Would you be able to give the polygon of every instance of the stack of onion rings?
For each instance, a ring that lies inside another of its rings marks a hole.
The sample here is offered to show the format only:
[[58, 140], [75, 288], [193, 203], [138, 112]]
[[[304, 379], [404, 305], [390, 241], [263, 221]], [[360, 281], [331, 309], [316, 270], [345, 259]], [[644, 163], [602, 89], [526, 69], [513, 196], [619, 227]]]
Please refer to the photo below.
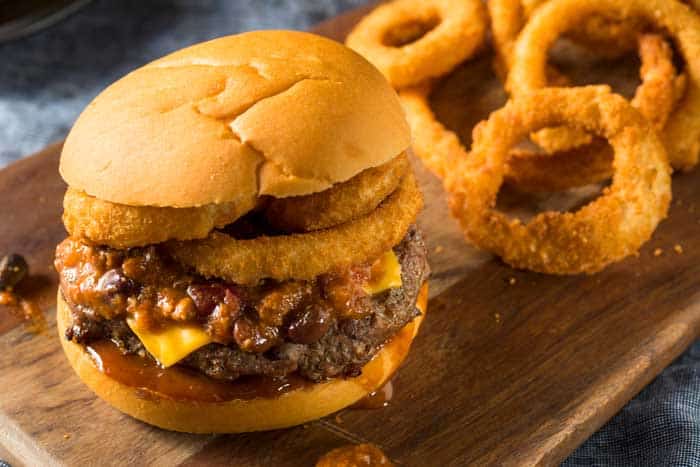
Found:
[[688, 79], [685, 93], [666, 123], [662, 135], [672, 166], [677, 169], [688, 170], [696, 166], [700, 152], [700, 79], [700, 28], [700, 17], [687, 6], [676, 0], [629, 0], [622, 2], [611, 0], [550, 0], [538, 9], [523, 30], [516, 44], [513, 64], [508, 77], [509, 88], [515, 95], [547, 86], [546, 66], [548, 49], [560, 34], [573, 28], [581, 18], [593, 15], [624, 16], [639, 17], [666, 31], [677, 40], [679, 50], [685, 60]]
[[[671, 198], [670, 170], [663, 145], [649, 123], [621, 97], [610, 93], [608, 87], [586, 87], [582, 88], [550, 88], [521, 94], [475, 129], [471, 156], [461, 161], [458, 169], [447, 174], [445, 186], [450, 195], [450, 207], [454, 216], [458, 218], [468, 240], [478, 247], [495, 253], [511, 266], [552, 274], [594, 273], [613, 262], [635, 253], [642, 244], [649, 239], [659, 222], [666, 216]], [[563, 124], [587, 130], [609, 140], [614, 150], [614, 175], [612, 184], [602, 196], [574, 213], [544, 212], [525, 224], [494, 210], [496, 196], [503, 181], [510, 148], [531, 132], [540, 128]]]
[[166, 243], [171, 255], [180, 262], [207, 277], [218, 277], [243, 285], [255, 284], [262, 279], [273, 279], [281, 281], [292, 279], [309, 280], [326, 273], [356, 264], [360, 264], [376, 258], [395, 245], [403, 238], [422, 207], [422, 198], [412, 172], [408, 171], [397, 189], [373, 211], [357, 219], [328, 229], [305, 233], [276, 236], [262, 236], [251, 239], [236, 239], [221, 232], [213, 232], [204, 240]]
[[483, 43], [487, 27], [487, 15], [481, 0], [426, 0], [418, 2], [414, 0], [396, 0], [378, 7], [360, 21], [347, 37], [346, 44], [364, 56], [380, 70], [394, 87], [399, 88], [416, 84], [430, 78], [446, 74], [457, 65], [475, 53]]
[[366, 170], [344, 183], [338, 184], [327, 190], [309, 195], [285, 198], [273, 198], [265, 209], [266, 218], [269, 224], [280, 230], [288, 232], [305, 232], [323, 229], [351, 221], [373, 211], [390, 193], [394, 192], [402, 178], [410, 167], [407, 156], [403, 154], [383, 165]]

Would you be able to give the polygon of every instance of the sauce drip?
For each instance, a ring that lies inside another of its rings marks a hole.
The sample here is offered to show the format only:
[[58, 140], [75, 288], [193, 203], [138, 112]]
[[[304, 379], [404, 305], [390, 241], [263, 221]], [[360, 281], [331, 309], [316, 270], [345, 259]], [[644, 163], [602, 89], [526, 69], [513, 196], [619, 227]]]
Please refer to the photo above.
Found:
[[221, 402], [238, 399], [247, 400], [258, 398], [272, 398], [277, 397], [289, 391], [304, 387], [310, 383], [298, 376], [292, 375], [279, 379], [260, 376], [244, 376], [233, 382], [222, 381], [213, 379], [189, 369], [175, 366], [164, 369], [151, 360], [135, 355], [123, 355], [111, 341], [98, 341], [90, 344], [87, 349], [97, 368], [106, 375], [126, 385], [141, 389], [144, 400], [156, 395], [169, 397], [174, 400], [213, 402]]
[[40, 334], [47, 330], [47, 326], [46, 319], [41, 309], [35, 301], [18, 296], [15, 292], [3, 291], [0, 294], [0, 305], [8, 306], [16, 316], [24, 320], [26, 329], [35, 334]]
[[350, 407], [353, 409], [380, 409], [388, 406], [393, 396], [394, 391], [392, 382], [388, 381], [384, 386], [375, 391], [370, 393], [362, 399]]
[[320, 458], [315, 467], [368, 467], [379, 466], [392, 467], [394, 465], [384, 453], [377, 447], [371, 444], [361, 444], [357, 445], [351, 445], [345, 446], [332, 450]]

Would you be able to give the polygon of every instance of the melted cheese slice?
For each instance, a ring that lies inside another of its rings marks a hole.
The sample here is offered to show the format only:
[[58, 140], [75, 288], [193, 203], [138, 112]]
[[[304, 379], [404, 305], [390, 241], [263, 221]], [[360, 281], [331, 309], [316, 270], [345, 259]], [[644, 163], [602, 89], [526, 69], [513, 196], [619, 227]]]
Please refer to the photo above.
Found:
[[140, 329], [136, 327], [134, 322], [131, 318], [127, 318], [127, 323], [132, 330], [137, 336], [151, 355], [156, 359], [161, 366], [166, 368], [176, 363], [194, 351], [203, 346], [212, 342], [212, 340], [206, 332], [197, 326], [180, 324], [173, 324], [155, 332]]
[[[213, 342], [210, 336], [199, 327], [193, 325], [179, 324], [172, 324], [156, 332], [141, 329], [136, 326], [133, 319], [127, 317], [127, 323], [132, 330], [143, 344], [146, 349], [158, 362], [161, 366], [166, 368], [173, 365], [201, 347]], [[394, 252], [390, 250], [382, 255], [372, 266], [372, 275], [365, 289], [370, 294], [377, 294], [386, 290], [402, 286], [401, 273], [401, 266]]]
[[401, 271], [401, 267], [397, 257], [393, 250], [389, 250], [380, 257], [372, 266], [372, 273], [369, 282], [365, 288], [366, 292], [373, 295], [392, 288], [397, 288], [402, 286]]

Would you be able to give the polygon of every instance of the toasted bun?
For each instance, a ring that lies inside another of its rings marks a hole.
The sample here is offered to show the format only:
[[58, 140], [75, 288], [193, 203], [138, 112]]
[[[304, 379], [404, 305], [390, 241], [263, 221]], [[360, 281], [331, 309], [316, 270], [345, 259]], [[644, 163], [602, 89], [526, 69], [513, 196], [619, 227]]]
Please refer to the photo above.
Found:
[[[323, 417], [351, 405], [382, 386], [394, 374], [405, 358], [423, 319], [422, 315], [403, 328], [364, 368], [359, 378], [337, 379], [288, 392], [276, 398], [262, 398], [247, 400], [234, 400], [219, 403], [176, 401], [156, 393], [144, 398], [143, 391], [134, 387], [125, 385], [107, 376], [98, 369], [84, 347], [64, 339], [64, 333], [70, 319], [69, 309], [59, 292], [57, 302], [57, 320], [60, 339], [65, 353], [78, 376], [100, 397], [121, 411], [147, 423], [170, 430], [194, 433], [235, 433], [276, 429], [297, 425]], [[427, 308], [427, 283], [421, 290], [417, 305], [424, 313]]]
[[248, 199], [251, 195], [294, 196], [321, 191], [370, 167], [381, 165], [408, 148], [411, 136], [397, 95], [381, 74], [364, 58], [337, 42], [307, 33], [287, 31], [257, 31], [217, 39], [180, 50], [138, 69], [111, 85], [92, 101], [78, 119], [67, 138], [60, 162], [60, 173], [69, 185], [103, 200], [135, 206], [189, 207]]

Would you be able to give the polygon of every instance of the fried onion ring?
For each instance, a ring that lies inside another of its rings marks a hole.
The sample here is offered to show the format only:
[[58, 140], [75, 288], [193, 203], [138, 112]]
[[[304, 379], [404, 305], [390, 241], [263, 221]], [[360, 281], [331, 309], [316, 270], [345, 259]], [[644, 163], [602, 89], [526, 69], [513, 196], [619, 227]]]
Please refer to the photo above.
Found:
[[484, 41], [487, 28], [487, 15], [481, 0], [395, 0], [375, 9], [361, 20], [347, 37], [346, 44], [372, 62], [387, 78], [393, 87], [398, 88], [416, 84], [428, 78], [442, 76], [475, 53]]
[[[452, 214], [458, 219], [468, 241], [480, 248], [492, 252], [514, 267], [552, 274], [595, 273], [611, 263], [635, 253], [650, 237], [660, 221], [666, 216], [671, 199], [670, 170], [663, 144], [646, 119], [623, 98], [614, 94], [604, 85], [576, 88], [550, 88], [521, 94], [474, 129], [473, 151], [445, 178], [445, 186], [450, 195], [449, 202]], [[548, 212], [540, 213], [527, 223], [512, 219], [495, 209], [496, 197], [502, 184], [510, 149], [532, 131], [554, 125], [565, 125], [585, 130], [607, 139], [614, 149], [614, 175], [612, 185], [604, 190], [603, 195], [577, 211], [564, 213]]]
[[[613, 150], [604, 140], [591, 138], [592, 142], [586, 145], [564, 150], [551, 155], [538, 153], [528, 149], [515, 148], [511, 150], [505, 174], [505, 183], [527, 192], [555, 192], [599, 182], [610, 178], [612, 171]], [[442, 179], [458, 160], [468, 157], [468, 151], [462, 144], [458, 136], [438, 121], [430, 106], [429, 99], [433, 84], [424, 83], [420, 86], [401, 90], [399, 94], [412, 130], [413, 138], [412, 146], [415, 153], [432, 172]], [[676, 101], [677, 90], [674, 81], [667, 75], [674, 70], [667, 43], [658, 35], [645, 35], [640, 40], [643, 65], [641, 70], [643, 85], [636, 91], [647, 93], [644, 99], [634, 98], [633, 103], [658, 101], [658, 116], [651, 107], [646, 107], [645, 115], [658, 126], [665, 124], [664, 116], [670, 113], [669, 106]], [[573, 131], [573, 133], [587, 135], [586, 133]]]
[[328, 272], [355, 264], [360, 264], [376, 257], [395, 245], [403, 238], [422, 207], [423, 201], [413, 173], [408, 171], [398, 188], [372, 212], [361, 218], [329, 229], [306, 233], [277, 236], [263, 236], [251, 239], [236, 239], [220, 232], [213, 232], [206, 239], [186, 242], [172, 242], [167, 245], [172, 257], [206, 277], [218, 277], [239, 284], [254, 284], [263, 279], [287, 280], [292, 279], [309, 280]]
[[[641, 63], [640, 73], [641, 83], [638, 87], [631, 102], [644, 116], [652, 122], [658, 131], [662, 131], [668, 119], [683, 93], [683, 78], [679, 77], [673, 62], [673, 52], [667, 41], [661, 36], [657, 34], [643, 34], [638, 36], [638, 51]], [[582, 132], [575, 132], [565, 126], [540, 130], [531, 136], [532, 140], [550, 154], [563, 151], [569, 151], [593, 142], [592, 136]]]
[[[585, 185], [609, 178], [612, 170], [612, 149], [603, 141], [595, 141], [591, 145], [552, 155], [537, 154], [528, 149], [515, 148], [511, 150], [505, 173], [505, 183], [525, 192], [554, 192]], [[448, 171], [453, 170], [456, 164], [468, 157], [468, 150], [464, 147], [456, 133], [447, 128], [438, 120], [430, 107], [429, 97], [432, 86], [426, 83], [421, 86], [402, 90], [399, 94], [414, 136], [412, 146], [414, 152], [433, 173], [440, 178], [445, 178]]]
[[409, 163], [405, 152], [388, 163], [364, 171], [346, 182], [338, 184], [327, 190], [309, 195], [286, 198], [272, 198], [265, 211], [266, 220], [271, 226], [286, 232], [305, 232], [323, 229], [354, 220], [371, 212], [390, 194], [395, 191], [400, 181], [409, 168]]
[[142, 246], [164, 242], [168, 240], [187, 240], [205, 238], [213, 229], [222, 227], [234, 221], [255, 207], [257, 200], [253, 196], [236, 202], [217, 204], [211, 204], [199, 207], [183, 208], [139, 206], [131, 206], [109, 202], [90, 196], [79, 190], [68, 188], [64, 198], [63, 222], [70, 235], [87, 239], [93, 242], [121, 249]]
[[[620, 55], [632, 51], [637, 43], [637, 35], [644, 25], [638, 18], [621, 20], [611, 19], [601, 15], [595, 15], [578, 22], [567, 34], [576, 42], [606, 57], [615, 58]], [[505, 77], [514, 60], [515, 46], [518, 36], [530, 17], [548, 0], [488, 0], [488, 6], [492, 29], [493, 40], [497, 55], [496, 67], [501, 77]]]
[[623, 2], [616, 0], [550, 0], [539, 8], [522, 31], [515, 47], [515, 57], [508, 81], [510, 91], [515, 95], [547, 86], [546, 70], [547, 52], [558, 36], [578, 24], [580, 18], [595, 15], [639, 17], [668, 32], [678, 43], [678, 48], [685, 61], [688, 77], [686, 92], [665, 125], [662, 135], [672, 166], [677, 169], [688, 170], [696, 166], [700, 149], [700, 59], [700, 17], [692, 9], [676, 0], [627, 0]]

